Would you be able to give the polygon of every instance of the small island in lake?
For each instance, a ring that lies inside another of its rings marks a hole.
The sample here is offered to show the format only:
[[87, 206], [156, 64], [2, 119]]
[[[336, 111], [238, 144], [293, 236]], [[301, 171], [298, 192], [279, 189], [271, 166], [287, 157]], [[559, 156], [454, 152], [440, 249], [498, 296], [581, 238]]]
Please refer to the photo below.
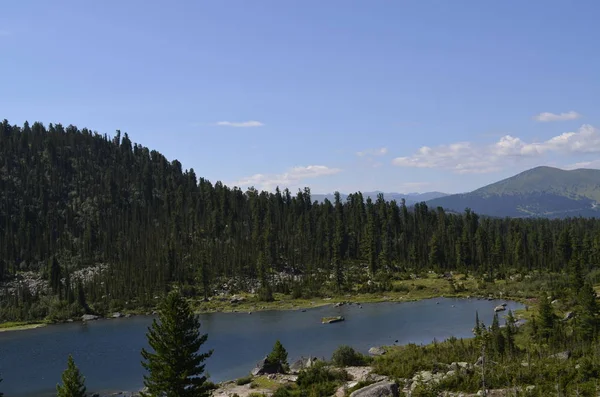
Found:
[[323, 317], [322, 319], [322, 323], [324, 324], [328, 324], [333, 323], [340, 322], [345, 320], [343, 316], [337, 316], [333, 317]]

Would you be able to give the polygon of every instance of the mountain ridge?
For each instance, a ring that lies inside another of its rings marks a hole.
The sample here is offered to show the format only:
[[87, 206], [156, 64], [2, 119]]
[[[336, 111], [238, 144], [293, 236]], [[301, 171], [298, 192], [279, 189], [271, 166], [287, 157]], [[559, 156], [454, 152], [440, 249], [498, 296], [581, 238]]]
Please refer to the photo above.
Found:
[[600, 217], [600, 170], [582, 168], [569, 170], [546, 166], [540, 166], [522, 172], [513, 176], [485, 186], [468, 193], [456, 194], [428, 200], [427, 204], [431, 206], [438, 206], [455, 211], [462, 211], [468, 207], [478, 213], [492, 216], [560, 218], [577, 216], [590, 217]]
[[[449, 194], [441, 192], [435, 191], [419, 193], [408, 193], [386, 192], [375, 190], [377, 191], [361, 192], [364, 198], [370, 197], [372, 200], [376, 200], [379, 194], [383, 194], [385, 199], [388, 201], [394, 200], [399, 201], [403, 198], [405, 199], [407, 204], [414, 204], [420, 202], [426, 202], [426, 201], [442, 197], [448, 196]], [[322, 194], [312, 194], [312, 199], [321, 202], [327, 199], [332, 202], [335, 198], [334, 193], [326, 193]], [[340, 197], [343, 202], [350, 195], [347, 193], [340, 193]]]

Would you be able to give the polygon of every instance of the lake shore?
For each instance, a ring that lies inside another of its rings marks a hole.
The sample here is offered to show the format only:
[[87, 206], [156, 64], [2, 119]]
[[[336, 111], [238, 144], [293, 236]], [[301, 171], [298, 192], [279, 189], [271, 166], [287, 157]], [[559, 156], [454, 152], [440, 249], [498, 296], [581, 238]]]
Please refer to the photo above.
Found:
[[[325, 297], [305, 298], [293, 298], [289, 295], [276, 293], [272, 302], [259, 301], [255, 294], [243, 293], [211, 297], [208, 302], [198, 299], [192, 300], [192, 305], [196, 314], [223, 313], [249, 313], [261, 311], [280, 310], [306, 310], [334, 304], [352, 304], [394, 302], [413, 302], [427, 299], [444, 298], [485, 299], [499, 299], [517, 302], [527, 305], [531, 305], [529, 299], [524, 297], [495, 291], [486, 295], [476, 288], [473, 279], [469, 278], [461, 281], [466, 289], [459, 292], [453, 291], [447, 279], [436, 277], [428, 277], [416, 279], [396, 281], [394, 285], [395, 291], [391, 291], [375, 293], [349, 293]], [[0, 332], [26, 330], [38, 328], [51, 324], [61, 324], [67, 321], [50, 322], [46, 321], [38, 321], [36, 322], [12, 322], [0, 324]], [[120, 313], [126, 315], [152, 315], [155, 311], [141, 310], [125, 310]], [[495, 282], [494, 286], [507, 286], [506, 282], [501, 283]], [[108, 313], [105, 318], [112, 318], [112, 313]], [[524, 314], [524, 310], [520, 310], [518, 314]], [[74, 318], [73, 321], [81, 321]]]
[[31, 323], [23, 322], [11, 322], [9, 323], [4, 323], [0, 324], [0, 332], [18, 331], [34, 329], [44, 327], [48, 325], [48, 323], [42, 322], [35, 322]]

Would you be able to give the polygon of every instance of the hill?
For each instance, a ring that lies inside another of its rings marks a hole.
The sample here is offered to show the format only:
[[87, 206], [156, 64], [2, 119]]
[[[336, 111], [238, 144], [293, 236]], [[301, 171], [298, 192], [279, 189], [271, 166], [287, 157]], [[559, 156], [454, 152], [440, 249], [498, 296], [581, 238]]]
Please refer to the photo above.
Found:
[[[279, 297], [308, 299], [332, 294], [387, 293], [393, 289], [391, 278], [395, 272], [425, 272], [429, 270], [481, 271], [491, 266], [504, 273], [503, 264], [530, 269], [534, 266], [556, 269], [568, 262], [572, 250], [557, 252], [539, 245], [537, 241], [548, 241], [551, 247], [565, 247], [558, 241], [572, 238], [566, 232], [573, 229], [576, 247], [599, 233], [600, 221], [540, 222], [532, 219], [515, 226], [510, 219], [489, 219], [480, 223], [476, 214], [449, 214], [416, 203], [413, 210], [396, 201], [376, 200], [366, 203], [363, 194], [350, 194], [345, 201], [315, 203], [308, 187], [293, 195], [286, 189], [273, 193], [251, 189], [245, 191], [201, 178], [176, 160], [170, 160], [157, 151], [132, 142], [127, 134], [116, 133], [113, 138], [73, 126], [35, 124], [18, 126], [0, 122], [0, 321], [67, 320], [86, 314], [152, 311], [159, 297], [176, 286], [198, 305], [208, 308], [206, 298], [247, 292], [253, 305]], [[591, 248], [585, 250], [584, 264], [599, 256]], [[523, 236], [523, 246], [514, 245], [515, 236]], [[491, 240], [500, 248], [493, 250], [486, 248]], [[516, 255], [521, 258], [518, 264], [511, 262]]]
[[[388, 201], [396, 200], [399, 204], [403, 198], [405, 199], [407, 206], [441, 197], [447, 196], [448, 194], [440, 192], [410, 193], [405, 194], [403, 193], [387, 193], [379, 191], [375, 191], [371, 192], [363, 192], [362, 194], [365, 200], [370, 197], [374, 202], [379, 194], [383, 194], [385, 199]], [[336, 199], [333, 193], [327, 194], [312, 194], [312, 199], [322, 203], [326, 199], [332, 202]], [[349, 195], [344, 193], [340, 193], [340, 197], [342, 201], [345, 201]]]
[[581, 216], [586, 217], [600, 217], [600, 170], [587, 169], [565, 170], [544, 166], [531, 169], [506, 179], [481, 188], [469, 193], [451, 195], [427, 201], [428, 205], [436, 207], [440, 206], [449, 210], [460, 211], [469, 208], [478, 213], [492, 216], [509, 217], [537, 217], [560, 218]]

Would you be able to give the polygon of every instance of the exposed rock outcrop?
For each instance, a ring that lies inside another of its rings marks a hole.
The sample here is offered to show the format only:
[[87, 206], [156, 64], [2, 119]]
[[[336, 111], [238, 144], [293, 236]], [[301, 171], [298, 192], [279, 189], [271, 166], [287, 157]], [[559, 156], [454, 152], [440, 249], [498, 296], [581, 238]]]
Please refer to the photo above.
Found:
[[292, 374], [296, 374], [300, 372], [302, 370], [306, 368], [309, 368], [315, 364], [319, 359], [315, 357], [311, 357], [305, 358], [303, 357], [301, 358], [290, 365], [290, 371]]
[[371, 347], [368, 352], [371, 355], [376, 356], [380, 356], [385, 354], [386, 352], [386, 350], [382, 347]]
[[281, 374], [285, 373], [285, 369], [283, 367], [280, 362], [275, 363], [271, 363], [267, 360], [267, 356], [265, 358], [258, 362], [256, 366], [252, 371], [251, 374], [254, 376], [270, 374]]
[[397, 384], [393, 382], [386, 381], [382, 381], [365, 387], [355, 391], [349, 395], [352, 397], [395, 397], [399, 396], [399, 389]]

